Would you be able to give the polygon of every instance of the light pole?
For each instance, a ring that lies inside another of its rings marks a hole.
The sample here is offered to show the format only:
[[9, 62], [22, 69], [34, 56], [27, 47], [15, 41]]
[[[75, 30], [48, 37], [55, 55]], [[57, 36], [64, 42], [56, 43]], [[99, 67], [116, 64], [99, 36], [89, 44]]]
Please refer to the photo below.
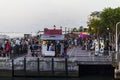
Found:
[[65, 27], [65, 33], [66, 35], [66, 31], [67, 27]]
[[117, 22], [116, 25], [116, 59], [117, 59], [118, 47], [118, 40], [117, 29], [119, 23], [120, 25], [120, 22]]
[[110, 30], [111, 29], [107, 28], [109, 36], [108, 34], [108, 39], [110, 43]]
[[[110, 32], [109, 28], [107, 28], [109, 36], [108, 34], [108, 44], [110, 44], [110, 34], [109, 30]], [[108, 51], [110, 57], [110, 46], [108, 47], [109, 53]]]

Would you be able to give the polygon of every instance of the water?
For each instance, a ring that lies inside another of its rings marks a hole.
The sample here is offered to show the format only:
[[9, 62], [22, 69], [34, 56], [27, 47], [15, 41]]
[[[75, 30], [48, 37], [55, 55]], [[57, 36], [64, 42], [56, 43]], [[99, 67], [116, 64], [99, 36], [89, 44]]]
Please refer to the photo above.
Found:
[[116, 80], [114, 79], [110, 79], [112, 78], [105, 76], [107, 77], [97, 76], [83, 76], [85, 77], [75, 78], [31, 78], [33, 77], [29, 78], [28, 77], [24, 78], [26, 77], [22, 77], [10, 78], [0, 78], [0, 80]]
[[6, 35], [10, 37], [11, 38], [23, 38], [24, 36], [24, 34], [32, 34], [32, 36], [35, 36], [36, 34], [36, 32], [31, 32], [33, 33], [29, 32], [2, 32], [4, 33], [0, 33], [2, 35]]

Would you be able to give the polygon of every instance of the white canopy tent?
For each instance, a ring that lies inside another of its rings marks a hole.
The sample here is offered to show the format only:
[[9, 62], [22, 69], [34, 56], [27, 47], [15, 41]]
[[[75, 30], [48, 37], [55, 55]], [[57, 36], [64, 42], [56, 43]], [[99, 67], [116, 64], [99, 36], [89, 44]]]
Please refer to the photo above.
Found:
[[64, 40], [64, 35], [43, 35], [45, 34], [41, 35], [41, 39], [44, 40]]

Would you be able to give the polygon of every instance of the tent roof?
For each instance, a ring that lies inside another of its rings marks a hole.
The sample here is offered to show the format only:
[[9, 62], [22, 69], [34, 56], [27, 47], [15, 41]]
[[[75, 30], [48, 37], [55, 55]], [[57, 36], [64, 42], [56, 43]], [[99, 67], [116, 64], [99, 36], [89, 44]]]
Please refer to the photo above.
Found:
[[41, 35], [41, 39], [46, 40], [64, 40], [64, 35], [43, 35], [45, 34]]

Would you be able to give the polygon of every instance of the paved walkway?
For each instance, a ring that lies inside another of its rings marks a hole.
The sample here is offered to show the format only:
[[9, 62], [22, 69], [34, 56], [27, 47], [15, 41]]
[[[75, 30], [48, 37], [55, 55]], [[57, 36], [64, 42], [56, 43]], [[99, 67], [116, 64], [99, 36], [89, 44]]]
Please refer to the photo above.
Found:
[[92, 52], [94, 51], [82, 50], [81, 47], [77, 46], [78, 47], [74, 47], [70, 49], [68, 49], [67, 55], [68, 53], [69, 57], [73, 57], [86, 56], [91, 56], [91, 52]]
[[92, 61], [93, 63], [93, 61], [96, 62], [111, 62], [112, 60], [112, 58], [107, 56], [100, 55], [96, 56], [94, 55], [94, 51], [82, 50], [81, 47], [74, 47], [70, 49], [69, 49], [67, 54], [68, 54], [71, 59], [72, 57], [72, 61], [87, 61], [85, 62], [89, 61], [88, 62]]
[[[102, 56], [104, 55], [98, 56], [94, 56], [94, 52], [95, 51], [82, 50], [83, 49], [79, 46], [75, 47], [73, 47], [68, 49], [67, 54], [69, 57], [70, 58], [74, 61], [76, 60], [79, 61], [107, 61], [107, 60], [111, 61], [111, 58], [110, 57]], [[16, 59], [20, 58], [18, 59], [22, 58], [27, 57], [32, 57], [32, 55], [30, 54], [32, 54], [30, 50], [28, 50], [28, 54], [25, 54], [16, 58]], [[41, 57], [41, 53], [39, 51], [38, 54], [39, 52], [38, 57]], [[6, 58], [0, 58], [0, 60], [3, 59], [9, 59], [5, 57]], [[93, 54], [91, 54], [92, 52]]]

